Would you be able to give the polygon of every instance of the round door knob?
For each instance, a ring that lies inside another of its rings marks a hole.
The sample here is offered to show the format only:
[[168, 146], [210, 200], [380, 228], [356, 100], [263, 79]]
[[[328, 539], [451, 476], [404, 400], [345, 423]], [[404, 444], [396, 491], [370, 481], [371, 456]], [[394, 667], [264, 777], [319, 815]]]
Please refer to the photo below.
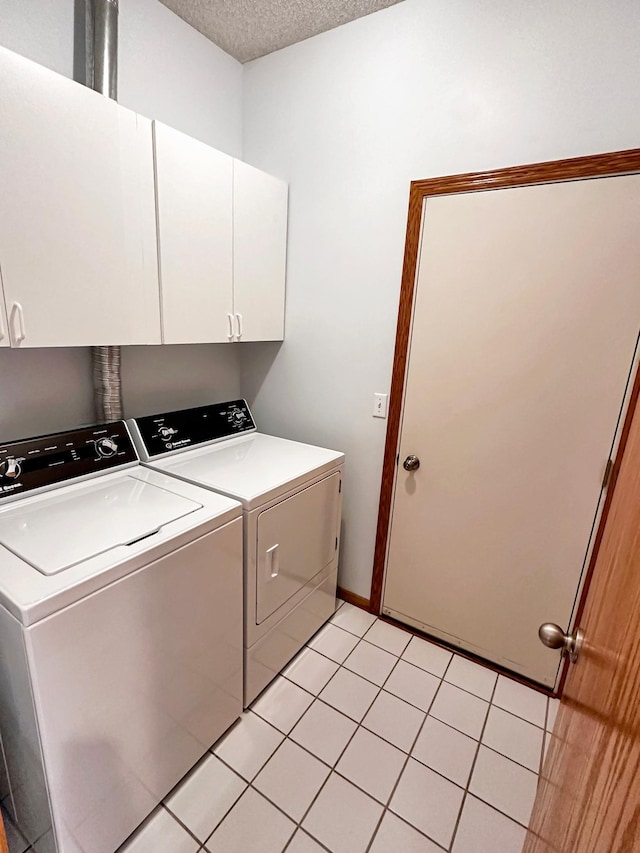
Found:
[[541, 641], [546, 647], [553, 649], [560, 649], [562, 656], [568, 655], [572, 663], [576, 663], [583, 642], [584, 636], [582, 631], [579, 627], [571, 634], [566, 634], [561, 627], [554, 623], [545, 623], [540, 626], [538, 634]]
[[553, 649], [559, 649], [564, 647], [567, 636], [561, 627], [554, 623], [545, 623], [540, 626], [538, 633], [541, 641], [546, 647]]
[[420, 461], [418, 457], [414, 455], [408, 455], [403, 463], [403, 468], [408, 471], [413, 471], [417, 470], [420, 466]]

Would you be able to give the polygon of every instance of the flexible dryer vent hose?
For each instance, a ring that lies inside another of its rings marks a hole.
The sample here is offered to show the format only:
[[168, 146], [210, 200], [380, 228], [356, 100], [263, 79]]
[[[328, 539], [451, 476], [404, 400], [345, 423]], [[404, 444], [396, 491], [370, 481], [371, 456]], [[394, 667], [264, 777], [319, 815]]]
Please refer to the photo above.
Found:
[[[118, 0], [85, 0], [85, 26], [86, 82], [91, 88], [112, 99], [117, 100], [118, 17]], [[97, 346], [92, 348], [93, 381], [95, 414], [98, 422], [114, 421], [123, 418], [121, 363], [121, 352], [119, 346]]]

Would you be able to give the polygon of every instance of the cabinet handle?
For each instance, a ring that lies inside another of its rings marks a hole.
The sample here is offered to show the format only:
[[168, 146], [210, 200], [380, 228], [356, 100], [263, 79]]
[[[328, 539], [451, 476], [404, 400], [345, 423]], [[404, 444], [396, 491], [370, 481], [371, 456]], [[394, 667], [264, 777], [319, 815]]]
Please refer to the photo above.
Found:
[[279, 545], [278, 543], [266, 550], [266, 563], [268, 579], [272, 579], [277, 577], [279, 573]]
[[[14, 331], [14, 342], [19, 345], [26, 337], [23, 309], [19, 302], [14, 302], [12, 308], [12, 324]], [[18, 321], [18, 333], [15, 332], [15, 321], [16, 317]]]
[[241, 313], [236, 313], [237, 331], [237, 339], [240, 340], [243, 334], [243, 328], [242, 323], [243, 321]]
[[230, 313], [227, 314], [228, 320], [228, 341], [232, 342], [234, 338], [233, 323], [233, 315]]

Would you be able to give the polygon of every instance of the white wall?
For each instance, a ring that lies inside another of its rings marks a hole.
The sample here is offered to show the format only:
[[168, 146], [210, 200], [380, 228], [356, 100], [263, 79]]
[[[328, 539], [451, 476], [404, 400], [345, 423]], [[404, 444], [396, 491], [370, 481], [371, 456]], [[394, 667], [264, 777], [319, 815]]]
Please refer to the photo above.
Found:
[[241, 395], [240, 387], [237, 345], [176, 345], [155, 347], [131, 346], [122, 348], [123, 386], [123, 405], [128, 417], [137, 417], [170, 410], [202, 405], [210, 402], [234, 399]]
[[74, 13], [74, 0], [4, 0], [0, 0], [0, 44], [67, 77], [73, 77]]
[[[119, 100], [123, 105], [151, 118], [156, 118], [234, 156], [242, 155], [242, 66], [155, 0], [123, 0], [120, 5], [119, 40]], [[78, 348], [16, 351], [0, 350], [0, 441], [71, 427], [94, 420], [89, 350]], [[127, 416], [204, 403], [219, 397], [237, 397], [240, 378], [237, 347], [212, 345], [205, 347], [142, 347], [123, 350], [123, 394]], [[74, 74], [74, 0], [0, 0], [0, 44], [71, 78]]]
[[640, 138], [640, 11], [636, 0], [538, 0], [520, 4], [509, 0], [406, 0], [404, 2], [261, 59], [245, 67], [244, 159], [290, 182], [290, 204], [286, 340], [282, 347], [256, 344], [243, 350], [243, 386], [252, 398], [260, 427], [279, 434], [346, 450], [347, 462], [340, 583], [367, 598], [369, 593], [386, 422], [371, 418], [372, 394], [389, 388], [410, 180], [633, 147]]
[[235, 157], [242, 157], [242, 90], [243, 66], [179, 18], [157, 0], [121, 0], [119, 20], [119, 102], [148, 117], [157, 119]]

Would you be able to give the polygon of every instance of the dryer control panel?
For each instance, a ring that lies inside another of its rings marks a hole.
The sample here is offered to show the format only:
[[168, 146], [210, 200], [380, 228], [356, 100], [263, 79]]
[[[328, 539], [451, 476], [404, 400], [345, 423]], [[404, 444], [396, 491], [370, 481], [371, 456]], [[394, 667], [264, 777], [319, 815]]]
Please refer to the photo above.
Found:
[[0, 500], [44, 487], [51, 486], [85, 475], [97, 473], [139, 461], [125, 421], [117, 421], [112, 423], [15, 441], [0, 445]]
[[244, 399], [240, 399], [211, 405], [148, 416], [130, 420], [129, 424], [141, 457], [145, 461], [165, 453], [191, 448], [199, 445], [232, 437], [246, 432], [255, 431], [256, 427], [247, 403]]

